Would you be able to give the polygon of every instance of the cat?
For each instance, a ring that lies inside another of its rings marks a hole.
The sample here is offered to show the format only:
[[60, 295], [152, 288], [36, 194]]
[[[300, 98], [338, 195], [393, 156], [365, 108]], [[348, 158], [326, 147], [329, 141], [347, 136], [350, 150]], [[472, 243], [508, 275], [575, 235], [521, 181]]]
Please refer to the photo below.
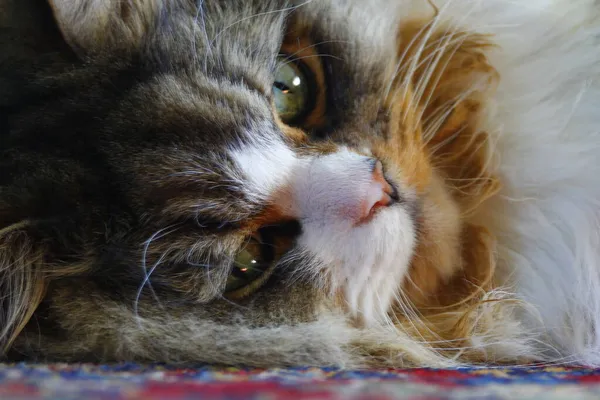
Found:
[[270, 367], [306, 365], [348, 368], [429, 366], [448, 367], [471, 364], [572, 363], [600, 365], [600, 113], [600, 6], [593, 0], [533, 0], [525, 3], [502, 0], [247, 0], [0, 0], [0, 344], [3, 360], [91, 362], [133, 361]]

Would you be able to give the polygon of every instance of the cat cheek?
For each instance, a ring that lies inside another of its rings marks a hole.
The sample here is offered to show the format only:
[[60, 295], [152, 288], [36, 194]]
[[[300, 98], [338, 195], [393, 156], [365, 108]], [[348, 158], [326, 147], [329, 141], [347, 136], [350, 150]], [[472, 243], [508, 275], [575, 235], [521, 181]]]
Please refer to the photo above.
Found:
[[415, 226], [409, 213], [403, 207], [393, 207], [383, 212], [377, 213], [370, 222], [345, 230], [339, 226], [325, 221], [312, 221], [303, 223], [303, 230], [297, 241], [297, 245], [303, 253], [309, 254], [315, 259], [313, 263], [301, 266], [303, 273], [314, 276], [318, 283], [327, 282], [327, 290], [330, 295], [343, 299], [343, 309], [355, 317], [357, 322], [364, 326], [369, 326], [383, 322], [409, 269], [416, 241]]

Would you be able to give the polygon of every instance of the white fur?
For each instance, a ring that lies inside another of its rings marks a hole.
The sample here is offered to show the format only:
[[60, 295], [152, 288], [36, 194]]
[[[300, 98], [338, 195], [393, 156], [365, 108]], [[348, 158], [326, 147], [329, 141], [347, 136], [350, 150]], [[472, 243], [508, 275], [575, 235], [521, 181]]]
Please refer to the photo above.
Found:
[[521, 313], [522, 322], [537, 336], [539, 343], [537, 355], [553, 361], [579, 362], [600, 366], [600, 38], [600, 5], [592, 0], [532, 0], [525, 2], [498, 0], [448, 0], [441, 7], [442, 17], [479, 32], [495, 34], [494, 41], [501, 47], [491, 54], [491, 63], [499, 71], [501, 79], [494, 106], [483, 126], [491, 134], [497, 161], [497, 172], [504, 186], [499, 196], [476, 218], [487, 225], [499, 240], [498, 257], [507, 282], [535, 311]]
[[264, 201], [269, 199], [276, 190], [284, 186], [289, 182], [291, 174], [300, 161], [293, 151], [275, 134], [268, 135], [270, 127], [256, 127], [254, 131], [248, 133], [248, 137], [252, 138], [250, 143], [241, 144], [230, 150], [230, 156], [234, 161], [238, 169], [232, 172], [232, 176], [244, 175], [238, 181], [244, 185], [245, 192], [248, 197], [257, 201]]
[[300, 246], [317, 259], [316, 263], [310, 266], [314, 273], [324, 272], [330, 281], [332, 291], [342, 290], [351, 312], [362, 319], [367, 326], [387, 321], [387, 311], [395, 297], [402, 277], [407, 271], [415, 242], [415, 227], [405, 205], [398, 204], [378, 210], [370, 221], [357, 225], [357, 215], [361, 215], [363, 202], [369, 198], [373, 183], [373, 166], [369, 157], [362, 156], [342, 148], [338, 152], [313, 159], [302, 174], [297, 174], [293, 194], [299, 218], [304, 229], [298, 241]]
[[[237, 180], [244, 184], [245, 193], [252, 199], [274, 201], [300, 220], [304, 231], [298, 240], [300, 246], [317, 261], [310, 265], [313, 274], [324, 272], [329, 279], [332, 293], [342, 289], [352, 314], [360, 317], [368, 326], [377, 323], [388, 322], [387, 310], [396, 297], [399, 284], [408, 268], [415, 241], [415, 227], [405, 207], [396, 205], [376, 213], [368, 223], [358, 224], [364, 215], [365, 204], [373, 201], [373, 191], [381, 190], [381, 185], [373, 180], [373, 160], [343, 148], [330, 155], [299, 158], [281, 141], [274, 136], [266, 138], [255, 133], [253, 141], [230, 151], [230, 156], [244, 177]], [[271, 198], [278, 190], [284, 193]]]

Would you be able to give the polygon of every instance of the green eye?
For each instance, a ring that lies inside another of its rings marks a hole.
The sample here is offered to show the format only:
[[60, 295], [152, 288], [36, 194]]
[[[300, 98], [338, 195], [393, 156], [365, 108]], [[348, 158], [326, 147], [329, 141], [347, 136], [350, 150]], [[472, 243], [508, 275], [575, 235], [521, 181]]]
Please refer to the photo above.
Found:
[[276, 263], [269, 245], [256, 238], [251, 238], [248, 244], [236, 255], [231, 272], [226, 282], [225, 294], [230, 297], [243, 297], [254, 290], [265, 282], [269, 277]]
[[296, 121], [308, 113], [311, 102], [311, 85], [306, 68], [303, 68], [302, 64], [298, 64], [284, 57], [279, 58], [280, 65], [275, 74], [275, 80], [273, 86], [274, 103], [276, 110], [283, 122], [290, 123]]

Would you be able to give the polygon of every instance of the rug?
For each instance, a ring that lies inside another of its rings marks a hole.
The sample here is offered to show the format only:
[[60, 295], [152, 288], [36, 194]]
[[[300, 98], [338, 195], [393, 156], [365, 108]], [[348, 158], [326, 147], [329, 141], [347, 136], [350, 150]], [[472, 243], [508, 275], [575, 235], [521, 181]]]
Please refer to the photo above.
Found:
[[78, 399], [101, 400], [155, 399], [274, 400], [288, 399], [359, 400], [417, 399], [421, 400], [450, 399], [600, 399], [600, 370], [556, 367], [506, 368], [470, 368], [450, 370], [422, 369], [402, 370], [348, 371], [333, 369], [302, 368], [286, 369], [221, 369], [205, 367], [194, 369], [179, 369], [160, 365], [146, 366], [132, 364], [102, 365], [81, 364], [73, 365], [0, 364], [0, 400]]

